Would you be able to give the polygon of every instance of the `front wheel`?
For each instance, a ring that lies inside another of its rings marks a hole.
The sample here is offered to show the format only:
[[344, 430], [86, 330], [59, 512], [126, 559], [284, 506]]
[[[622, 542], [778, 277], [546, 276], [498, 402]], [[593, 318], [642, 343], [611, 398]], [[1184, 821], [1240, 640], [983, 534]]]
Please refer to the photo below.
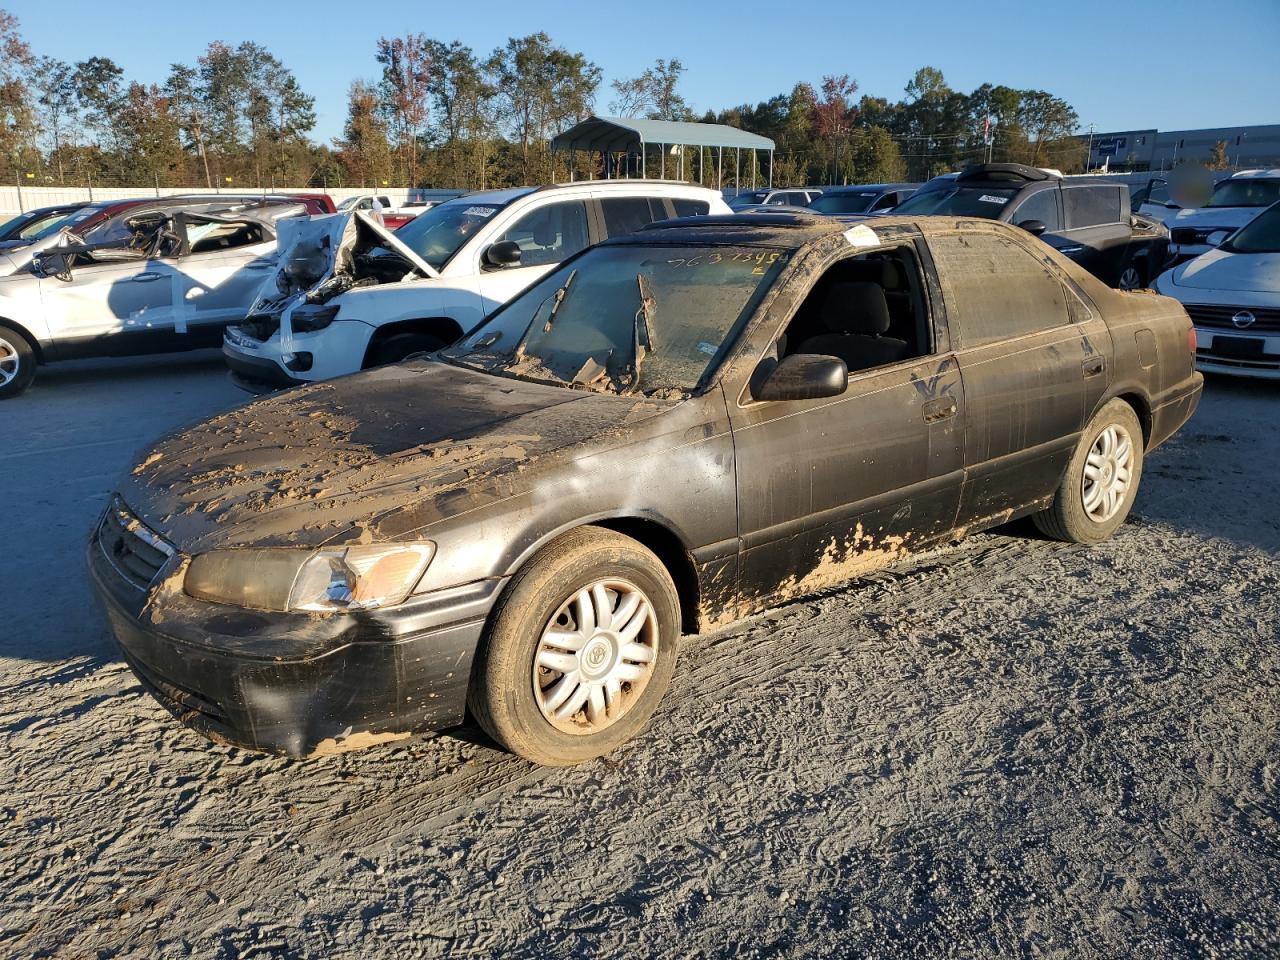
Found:
[[403, 333], [393, 335], [373, 345], [369, 351], [365, 367], [375, 367], [399, 362], [415, 354], [432, 352], [446, 345], [445, 340], [439, 336], [427, 333]]
[[0, 324], [0, 399], [16, 396], [25, 390], [33, 380], [36, 372], [36, 362], [34, 350], [25, 336], [12, 328]]
[[1147, 285], [1142, 268], [1135, 261], [1128, 264], [1122, 271], [1118, 281], [1118, 288], [1124, 290], [1131, 290], [1142, 289]]
[[656, 556], [635, 540], [601, 528], [583, 527], [563, 535], [517, 573], [497, 604], [474, 669], [468, 695], [468, 708], [483, 728], [504, 747], [536, 763], [559, 766], [582, 762], [608, 753], [636, 735], [649, 720], [667, 687], [675, 666], [680, 629], [679, 599], [671, 578]]
[[1034, 522], [1042, 532], [1057, 539], [1079, 543], [1095, 543], [1109, 538], [1127, 517], [1137, 493], [1143, 465], [1143, 436], [1140, 423], [1132, 407], [1121, 399], [1112, 399], [1098, 412], [1083, 432], [1050, 507], [1034, 516]]

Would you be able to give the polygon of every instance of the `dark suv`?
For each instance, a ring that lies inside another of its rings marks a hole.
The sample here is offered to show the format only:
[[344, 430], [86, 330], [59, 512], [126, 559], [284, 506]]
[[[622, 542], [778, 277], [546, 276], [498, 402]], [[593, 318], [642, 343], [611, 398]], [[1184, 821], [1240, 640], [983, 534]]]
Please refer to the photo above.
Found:
[[1127, 186], [1094, 178], [1069, 178], [1021, 164], [978, 164], [965, 169], [947, 190], [921, 191], [905, 201], [893, 212], [904, 215], [932, 214], [989, 218], [1011, 223], [1037, 236], [1111, 286], [1127, 289], [1145, 287], [1163, 268], [1168, 257], [1169, 231], [1156, 220], [1132, 212]]

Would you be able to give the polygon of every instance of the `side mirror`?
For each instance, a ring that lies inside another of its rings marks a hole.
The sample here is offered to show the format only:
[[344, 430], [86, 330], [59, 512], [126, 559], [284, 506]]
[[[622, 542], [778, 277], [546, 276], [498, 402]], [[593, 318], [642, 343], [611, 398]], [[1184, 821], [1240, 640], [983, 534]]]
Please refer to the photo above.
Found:
[[1031, 234], [1038, 237], [1044, 234], [1047, 230], [1047, 226], [1043, 221], [1036, 219], [1026, 219], [1016, 225]]
[[52, 277], [67, 281], [71, 280], [73, 255], [67, 252], [51, 250], [36, 255], [32, 262], [32, 272], [41, 277]]
[[758, 366], [752, 378], [751, 394], [754, 399], [769, 402], [776, 401], [817, 399], [838, 396], [846, 390], [848, 383], [848, 371], [844, 361], [832, 356], [811, 354], [795, 354], [778, 361], [768, 358]]
[[521, 259], [521, 249], [515, 241], [505, 240], [494, 243], [486, 249], [482, 259], [487, 266], [498, 268], [507, 268], [520, 265]]
[[1231, 234], [1231, 231], [1224, 230], [1220, 230], [1209, 234], [1206, 238], [1206, 243], [1210, 246], [1216, 248], [1226, 241]]

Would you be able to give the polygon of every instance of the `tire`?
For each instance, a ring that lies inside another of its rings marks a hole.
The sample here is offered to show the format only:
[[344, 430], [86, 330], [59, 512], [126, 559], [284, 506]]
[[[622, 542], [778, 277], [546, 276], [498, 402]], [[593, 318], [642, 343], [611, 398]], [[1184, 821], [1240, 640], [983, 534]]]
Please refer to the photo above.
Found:
[[1132, 290], [1145, 288], [1147, 284], [1144, 270], [1137, 260], [1132, 260], [1123, 268], [1117, 281], [1117, 289]]
[[[468, 693], [470, 713], [493, 739], [510, 751], [536, 763], [553, 766], [575, 765], [608, 753], [638, 734], [649, 720], [669, 684], [677, 658], [681, 619], [678, 593], [666, 569], [653, 553], [629, 537], [596, 527], [580, 527], [565, 534], [543, 550], [513, 577], [494, 609], [474, 665]], [[613, 616], [627, 604], [624, 627], [617, 632], [581, 629], [603, 619], [595, 613], [605, 605]]]
[[373, 345], [369, 351], [364, 368], [380, 366], [399, 362], [416, 353], [429, 352], [434, 351], [446, 345], [445, 338], [432, 334], [407, 332], [393, 335]]
[[[1109, 538], [1127, 518], [1139, 487], [1143, 463], [1143, 436], [1140, 422], [1132, 407], [1121, 399], [1112, 399], [1097, 413], [1083, 432], [1051, 505], [1032, 517], [1036, 525], [1044, 534], [1060, 540], [1078, 543], [1097, 543]], [[1085, 473], [1088, 468], [1097, 475], [1092, 478]], [[1107, 442], [1108, 435], [1113, 440], [1109, 451]], [[1124, 449], [1125, 441], [1128, 445], [1127, 456]]]
[[25, 335], [10, 327], [0, 324], [0, 400], [21, 394], [30, 384], [35, 377], [37, 364], [34, 349]]

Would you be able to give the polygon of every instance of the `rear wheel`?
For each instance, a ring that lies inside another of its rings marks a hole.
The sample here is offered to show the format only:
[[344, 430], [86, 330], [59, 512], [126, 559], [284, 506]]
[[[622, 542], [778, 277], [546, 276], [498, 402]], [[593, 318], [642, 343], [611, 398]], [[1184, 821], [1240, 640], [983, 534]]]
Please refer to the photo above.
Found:
[[0, 325], [0, 399], [14, 396], [24, 391], [31, 384], [36, 372], [36, 362], [34, 350], [31, 344], [23, 334], [7, 326]]
[[1033, 518], [1038, 528], [1047, 535], [1070, 542], [1093, 543], [1108, 539], [1125, 520], [1136, 496], [1143, 464], [1143, 436], [1140, 423], [1132, 407], [1123, 400], [1113, 399], [1102, 408], [1083, 432], [1052, 504]]
[[365, 364], [366, 368], [399, 362], [414, 354], [434, 351], [446, 345], [445, 338], [429, 333], [406, 332], [390, 336], [371, 347]]
[[610, 752], [637, 734], [646, 724], [668, 686], [676, 661], [679, 632], [679, 599], [671, 578], [657, 557], [638, 542], [608, 530], [586, 526], [566, 533], [517, 573], [497, 604], [472, 676], [467, 705], [482, 727], [505, 748], [537, 763], [560, 766], [582, 762]]

